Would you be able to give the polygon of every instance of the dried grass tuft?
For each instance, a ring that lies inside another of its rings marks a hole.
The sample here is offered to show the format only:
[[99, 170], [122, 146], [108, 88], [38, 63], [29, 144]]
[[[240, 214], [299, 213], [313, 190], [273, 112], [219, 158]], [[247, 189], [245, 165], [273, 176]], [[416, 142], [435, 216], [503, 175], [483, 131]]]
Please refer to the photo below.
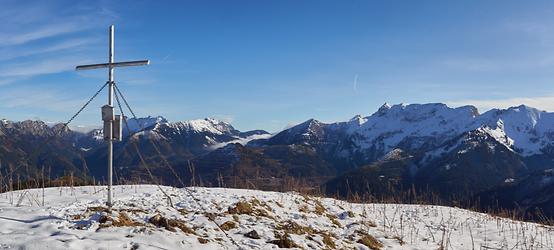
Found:
[[276, 239], [268, 242], [269, 243], [277, 245], [280, 248], [298, 248], [299, 246], [291, 240], [288, 234], [288, 233], [285, 232], [283, 235], [276, 233], [275, 234]]
[[373, 250], [379, 250], [383, 247], [382, 243], [372, 236], [368, 234], [364, 235], [357, 241], [357, 242], [364, 245]]
[[222, 230], [227, 231], [228, 231], [237, 227], [237, 223], [236, 223], [232, 221], [228, 221], [226, 222], [221, 225], [220, 226]]

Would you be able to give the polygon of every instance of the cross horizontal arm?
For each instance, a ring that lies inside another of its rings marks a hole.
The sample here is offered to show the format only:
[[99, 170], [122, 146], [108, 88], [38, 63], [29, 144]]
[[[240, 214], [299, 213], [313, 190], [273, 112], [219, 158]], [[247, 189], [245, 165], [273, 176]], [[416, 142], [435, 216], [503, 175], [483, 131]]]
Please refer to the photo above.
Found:
[[138, 66], [147, 65], [151, 64], [149, 60], [140, 60], [138, 61], [117, 62], [111, 64], [109, 63], [95, 64], [85, 65], [81, 65], [76, 67], [76, 70], [85, 70], [102, 68], [106, 68], [113, 67], [111, 68], [119, 67]]

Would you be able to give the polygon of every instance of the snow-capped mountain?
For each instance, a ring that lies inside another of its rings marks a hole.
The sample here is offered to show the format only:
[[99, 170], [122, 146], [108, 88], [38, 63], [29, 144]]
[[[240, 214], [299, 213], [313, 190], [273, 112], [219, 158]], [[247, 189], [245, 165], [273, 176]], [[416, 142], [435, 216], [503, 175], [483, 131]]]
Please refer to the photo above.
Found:
[[386, 104], [373, 114], [366, 117], [356, 116], [349, 121], [329, 124], [325, 124], [313, 119], [288, 129], [276, 135], [266, 142], [270, 144], [301, 144], [319, 146], [325, 143], [328, 153], [331, 147], [337, 157], [350, 158], [356, 155], [365, 155], [364, 161], [373, 161], [398, 148], [410, 152], [414, 151], [421, 152], [435, 149], [445, 142], [466, 132], [480, 130], [489, 134], [499, 142], [512, 150], [525, 157], [544, 153], [545, 150], [552, 146], [551, 142], [554, 138], [554, 114], [528, 107], [523, 105], [503, 110], [495, 109], [479, 114], [474, 106], [467, 106], [456, 108], [451, 108], [444, 104], [413, 104], [409, 105], [401, 104], [390, 106]]
[[[224, 184], [256, 186], [266, 189], [280, 190], [289, 183], [291, 177], [312, 188], [320, 185], [331, 194], [371, 193], [378, 196], [394, 194], [391, 188], [401, 190], [411, 186], [415, 192], [433, 192], [446, 199], [455, 196], [467, 199], [509, 183], [519, 183], [535, 173], [554, 167], [554, 114], [522, 105], [502, 110], [494, 109], [481, 114], [472, 106], [452, 108], [440, 103], [390, 105], [386, 104], [369, 116], [358, 115], [347, 121], [332, 123], [325, 123], [312, 119], [272, 135], [260, 130], [241, 132], [228, 123], [209, 118], [185, 121], [171, 122], [162, 117], [149, 117], [129, 120], [129, 128], [123, 141], [115, 144], [115, 165], [120, 176], [146, 180], [152, 177], [144, 175], [142, 160], [131, 142], [138, 142], [141, 153], [152, 169], [153, 175], [158, 176], [169, 184], [179, 185], [173, 174], [167, 171], [165, 163], [169, 162], [186, 183], [194, 179], [213, 186]], [[98, 180], [105, 176], [106, 151], [101, 129], [85, 135], [68, 130], [47, 144], [46, 151], [28, 163], [36, 173], [43, 166], [56, 168], [60, 174], [73, 173], [77, 176], [94, 176]], [[35, 121], [27, 121], [19, 123], [2, 120], [0, 156], [3, 164], [21, 165], [21, 160], [32, 155], [33, 150], [53, 135], [54, 127]], [[9, 170], [0, 168], [4, 176]]]
[[[266, 131], [260, 130], [242, 132], [235, 129], [231, 124], [211, 118], [200, 119], [174, 122], [170, 122], [165, 118], [161, 116], [152, 117], [152, 115], [144, 118], [129, 118], [126, 124], [122, 125], [124, 137], [130, 136], [134, 139], [150, 139], [173, 142], [172, 144], [179, 143], [197, 148], [201, 151], [206, 150], [212, 150], [224, 146], [228, 143], [235, 142], [244, 144], [253, 139], [265, 138], [270, 135]], [[90, 131], [89, 136], [98, 141], [103, 141], [103, 133], [101, 129]]]
[[[263, 147], [268, 148], [287, 145], [304, 151], [308, 148], [317, 153], [321, 159], [333, 165], [338, 174], [324, 185], [329, 194], [349, 195], [354, 193], [375, 195], [379, 197], [394, 194], [407, 187], [412, 187], [417, 191], [430, 191], [447, 199], [454, 197], [472, 199], [473, 195], [496, 188], [509, 180], [516, 182], [535, 172], [554, 167], [554, 147], [552, 143], [554, 134], [554, 113], [550, 113], [522, 105], [502, 110], [496, 109], [480, 114], [474, 106], [452, 108], [440, 103], [432, 104], [390, 105], [386, 104], [370, 116], [356, 116], [347, 121], [327, 124], [312, 119], [283, 131], [268, 139], [256, 140], [248, 144], [251, 147]], [[534, 204], [524, 209], [545, 208], [538, 204]]]
[[147, 116], [149, 117], [140, 118], [134, 119], [136, 118], [131, 118], [127, 119], [127, 125], [123, 125], [124, 132], [125, 131], [126, 131], [128, 125], [128, 129], [133, 133], [146, 129], [148, 129], [159, 124], [161, 124], [168, 123], [167, 119], [161, 116], [151, 117], [153, 116]]
[[[53, 176], [59, 175], [65, 172], [79, 172], [78, 166], [85, 165], [79, 151], [75, 149], [75, 143], [80, 136], [61, 124], [50, 125], [42, 121], [33, 121], [29, 120], [18, 122], [2, 119], [0, 126], [0, 175], [6, 176], [8, 173], [21, 175], [23, 178], [36, 175], [41, 167], [48, 169]], [[51, 165], [56, 167], [50, 169]]]
[[487, 112], [480, 116], [474, 123], [481, 124], [492, 129], [496, 129], [511, 142], [510, 147], [515, 150], [526, 156], [544, 153], [543, 149], [550, 147], [554, 138], [554, 114], [523, 105], [503, 110], [494, 109]]
[[[211, 118], [200, 119], [175, 122], [168, 122], [164, 119], [159, 119], [145, 130], [149, 132], [149, 136], [154, 136], [159, 140], [171, 141], [173, 145], [178, 144], [182, 144], [199, 153], [202, 151], [209, 151], [225, 145], [232, 142], [240, 142], [243, 144], [253, 139], [266, 137], [270, 134], [262, 130], [243, 132], [236, 130], [231, 124]], [[135, 132], [136, 137], [143, 135], [142, 131]]]

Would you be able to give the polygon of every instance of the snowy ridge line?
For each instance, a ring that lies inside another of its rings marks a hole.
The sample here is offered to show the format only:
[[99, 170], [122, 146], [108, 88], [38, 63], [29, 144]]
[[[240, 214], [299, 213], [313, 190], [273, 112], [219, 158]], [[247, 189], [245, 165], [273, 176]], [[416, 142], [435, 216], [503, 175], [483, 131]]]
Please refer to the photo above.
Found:
[[252, 135], [245, 138], [238, 137], [234, 137], [237, 139], [231, 141], [219, 143], [213, 145], [208, 147], [211, 150], [213, 150], [227, 146], [227, 145], [236, 143], [240, 144], [244, 146], [245, 145], [249, 142], [254, 140], [263, 139], [267, 139], [273, 136], [274, 135], [268, 134], [260, 134], [262, 135], [254, 134], [256, 135]]
[[[481, 249], [554, 249], [554, 227], [502, 218], [457, 208], [423, 205], [381, 204], [358, 204], [327, 198], [316, 198], [297, 194], [220, 188], [189, 188], [199, 200], [196, 205], [182, 188], [163, 187], [164, 191], [173, 197], [177, 210], [166, 206], [164, 195], [153, 185], [128, 185], [114, 187], [115, 203], [111, 212], [101, 208], [105, 202], [103, 188], [91, 186], [70, 188], [62, 187], [44, 189], [46, 206], [38, 206], [42, 193], [41, 189], [22, 190], [0, 194], [0, 249], [14, 248], [37, 249], [88, 249], [109, 248], [148, 249], [153, 248], [176, 249], [237, 249], [207, 217], [213, 218], [244, 249], [265, 249], [276, 248], [285, 244], [305, 249], [339, 249], [343, 248], [370, 249], [370, 245], [376, 249]], [[208, 211], [204, 212], [199, 206], [206, 207]]]

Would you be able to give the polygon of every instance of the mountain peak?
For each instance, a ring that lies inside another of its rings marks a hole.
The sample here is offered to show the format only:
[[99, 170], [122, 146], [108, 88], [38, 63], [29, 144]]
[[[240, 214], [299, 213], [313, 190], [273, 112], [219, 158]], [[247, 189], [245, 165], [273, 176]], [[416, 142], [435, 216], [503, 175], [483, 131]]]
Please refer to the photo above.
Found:
[[167, 119], [161, 116], [154, 116], [156, 117], [151, 116], [147, 116], [147, 117], [136, 118], [131, 118], [127, 120], [127, 123], [132, 133], [137, 132], [154, 126], [158, 124], [168, 123]]
[[391, 109], [391, 106], [386, 102], [378, 109], [377, 113], [380, 114], [384, 114], [387, 110]]
[[540, 110], [533, 107], [528, 106], [524, 104], [521, 104], [521, 105], [508, 108], [507, 110], [509, 111], [522, 112], [535, 113], [539, 113], [546, 112], [541, 110]]
[[361, 125], [367, 121], [367, 119], [362, 117], [361, 115], [357, 115], [355, 116], [349, 120], [350, 123], [354, 123], [359, 126], [360, 125]]
[[308, 126], [317, 125], [321, 124], [321, 122], [313, 118], [310, 119], [303, 123], [303, 124]]
[[181, 127], [187, 130], [198, 132], [207, 132], [219, 135], [229, 133], [237, 132], [231, 124], [211, 118], [205, 118], [203, 119], [199, 119], [177, 122], [171, 126]]
[[208, 117], [204, 118], [204, 120], [214, 124], [221, 124], [219, 123], [229, 124], [228, 122], [222, 121], [212, 117]]

